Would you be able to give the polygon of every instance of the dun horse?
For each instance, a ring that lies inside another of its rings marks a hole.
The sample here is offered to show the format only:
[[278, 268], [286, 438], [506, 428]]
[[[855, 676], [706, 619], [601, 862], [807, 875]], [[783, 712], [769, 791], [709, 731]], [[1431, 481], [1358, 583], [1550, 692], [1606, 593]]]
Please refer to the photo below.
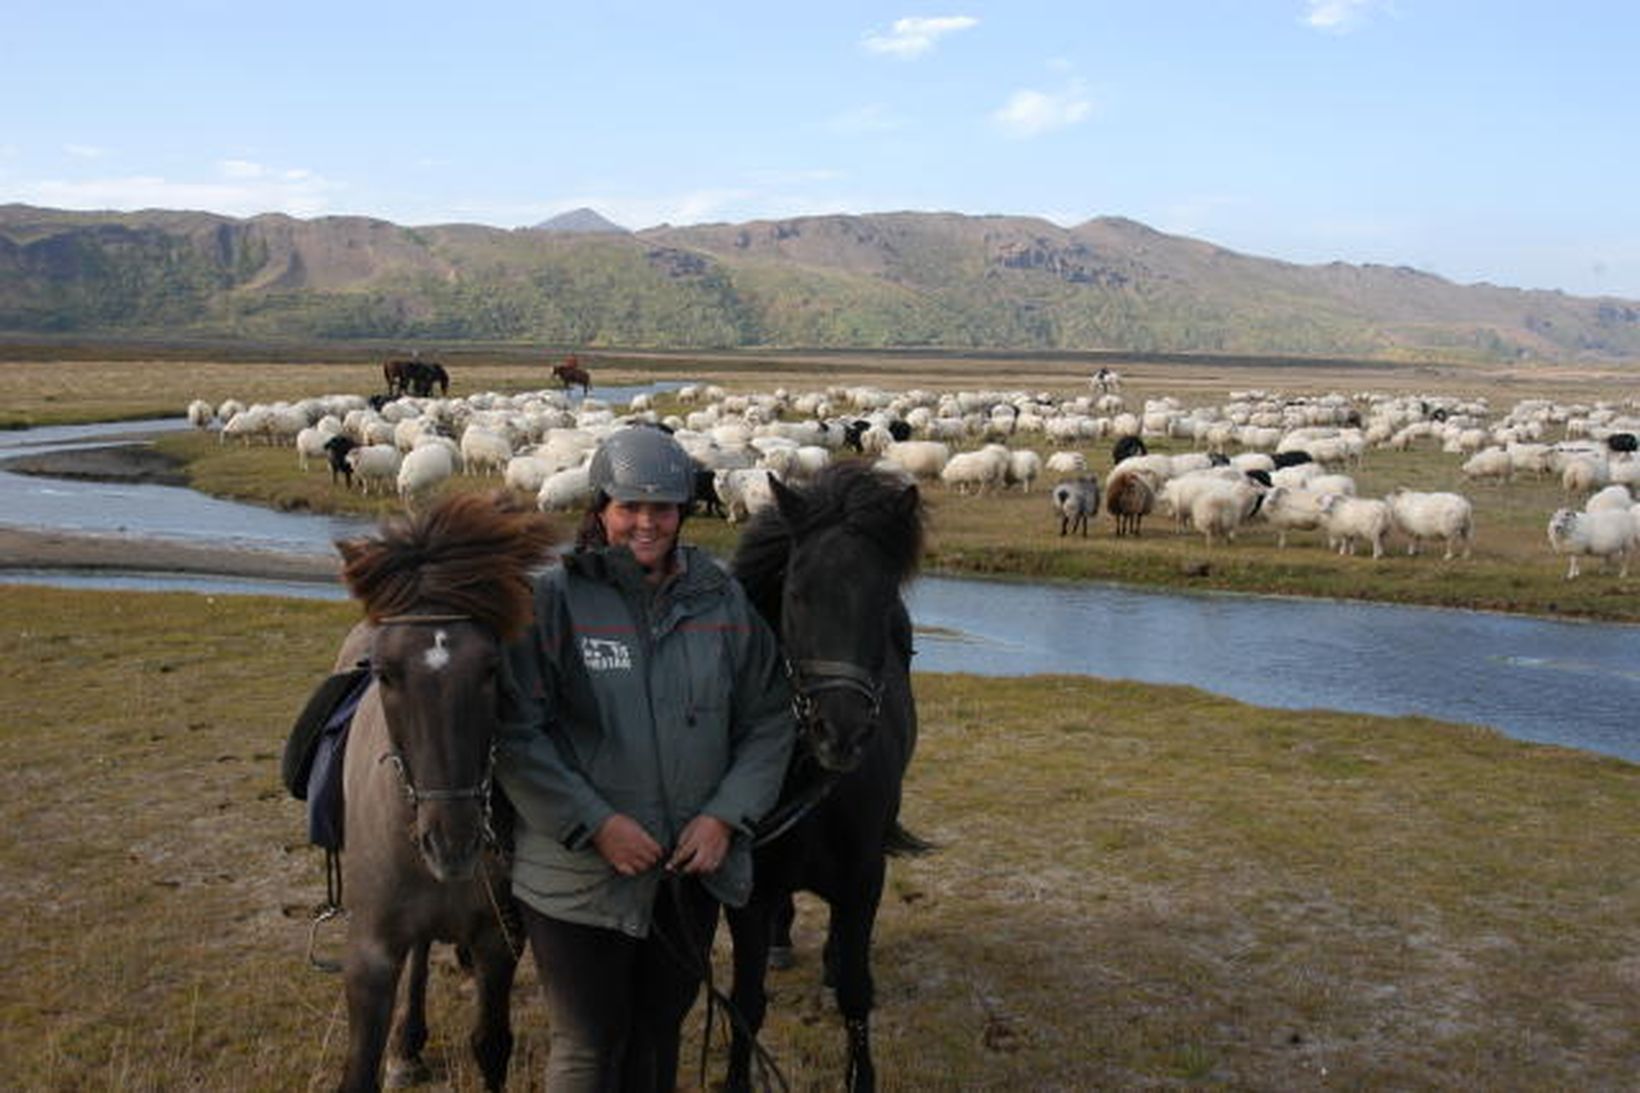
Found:
[[868, 1029], [874, 989], [870, 965], [871, 938], [885, 878], [885, 855], [925, 848], [898, 825], [902, 779], [915, 747], [916, 717], [910, 683], [911, 623], [900, 592], [921, 558], [923, 539], [922, 505], [916, 487], [856, 463], [838, 463], [800, 490], [773, 481], [776, 503], [750, 522], [734, 557], [733, 570], [781, 640], [790, 669], [802, 740], [768, 832], [755, 857], [754, 892], [747, 907], [727, 913], [734, 953], [733, 1001], [746, 1026], [737, 1027], [731, 1050], [729, 1089], [749, 1088], [752, 1039], [766, 1010], [765, 973], [772, 940], [790, 947], [791, 892], [809, 889], [823, 898], [831, 911], [823, 964], [847, 1028], [849, 1086], [856, 1091], [875, 1088]]
[[478, 1016], [470, 1040], [487, 1088], [502, 1087], [512, 1046], [508, 1003], [522, 937], [510, 912], [508, 879], [490, 836], [489, 788], [497, 711], [496, 675], [502, 643], [521, 632], [531, 612], [530, 571], [548, 557], [554, 537], [548, 520], [537, 512], [513, 510], [496, 499], [467, 494], [448, 497], [419, 517], [391, 519], [377, 536], [339, 542], [345, 583], [368, 615], [347, 638], [337, 659], [338, 671], [368, 656], [374, 677], [354, 716], [343, 767], [345, 806], [342, 893], [349, 920], [344, 971], [350, 1036], [343, 1090], [376, 1090], [402, 967], [410, 959], [405, 1005], [393, 1040], [395, 1078], [424, 1075], [426, 958], [431, 941], [454, 942], [476, 976]]

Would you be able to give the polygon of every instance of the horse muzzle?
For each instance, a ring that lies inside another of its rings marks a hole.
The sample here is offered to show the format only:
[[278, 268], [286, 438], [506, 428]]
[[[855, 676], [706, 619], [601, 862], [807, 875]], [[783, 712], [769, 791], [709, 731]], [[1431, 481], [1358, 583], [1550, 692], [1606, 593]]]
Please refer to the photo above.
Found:
[[[442, 883], [456, 882], [470, 879], [475, 875], [486, 844], [483, 819], [476, 809], [424, 809], [418, 818], [414, 841], [426, 866], [435, 879]], [[438, 814], [471, 811], [475, 814], [468, 818]]]

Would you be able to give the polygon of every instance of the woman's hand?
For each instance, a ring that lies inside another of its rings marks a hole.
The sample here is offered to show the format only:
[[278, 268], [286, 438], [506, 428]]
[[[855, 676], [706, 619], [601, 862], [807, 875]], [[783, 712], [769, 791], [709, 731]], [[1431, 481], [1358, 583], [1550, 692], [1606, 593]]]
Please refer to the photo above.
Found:
[[703, 874], [715, 871], [722, 863], [728, 852], [732, 836], [732, 829], [727, 823], [715, 817], [702, 814], [692, 819], [680, 835], [676, 848], [666, 867], [670, 871], [692, 874]]
[[663, 849], [637, 821], [624, 814], [617, 813], [608, 817], [599, 827], [593, 838], [593, 845], [602, 857], [621, 875], [631, 876], [644, 872], [658, 864], [663, 855]]

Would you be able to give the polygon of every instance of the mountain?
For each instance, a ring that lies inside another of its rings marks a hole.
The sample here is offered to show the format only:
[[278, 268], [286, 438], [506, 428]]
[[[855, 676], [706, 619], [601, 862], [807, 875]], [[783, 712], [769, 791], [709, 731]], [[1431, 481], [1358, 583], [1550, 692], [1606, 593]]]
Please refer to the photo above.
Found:
[[582, 207], [555, 216], [534, 226], [533, 230], [547, 232], [580, 233], [606, 233], [625, 234], [628, 230], [605, 218], [594, 210]]
[[630, 348], [921, 347], [1459, 359], [1640, 360], [1640, 302], [1455, 283], [1410, 268], [1344, 264], [1300, 265], [1246, 255], [1118, 218], [1098, 218], [1066, 229], [1034, 218], [905, 212], [611, 231], [577, 227], [608, 221], [585, 209], [519, 231], [458, 224], [412, 227], [357, 216], [301, 220], [275, 213], [244, 219], [188, 211], [78, 212], [0, 205], [0, 332], [146, 336], [509, 341]]

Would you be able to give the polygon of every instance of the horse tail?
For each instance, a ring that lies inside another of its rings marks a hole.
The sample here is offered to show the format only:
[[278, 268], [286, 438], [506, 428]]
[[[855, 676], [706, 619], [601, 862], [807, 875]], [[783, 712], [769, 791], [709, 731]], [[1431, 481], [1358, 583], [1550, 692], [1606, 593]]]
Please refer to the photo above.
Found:
[[884, 841], [884, 853], [893, 857], [919, 856], [937, 849], [937, 845], [918, 837], [896, 821], [892, 825]]

